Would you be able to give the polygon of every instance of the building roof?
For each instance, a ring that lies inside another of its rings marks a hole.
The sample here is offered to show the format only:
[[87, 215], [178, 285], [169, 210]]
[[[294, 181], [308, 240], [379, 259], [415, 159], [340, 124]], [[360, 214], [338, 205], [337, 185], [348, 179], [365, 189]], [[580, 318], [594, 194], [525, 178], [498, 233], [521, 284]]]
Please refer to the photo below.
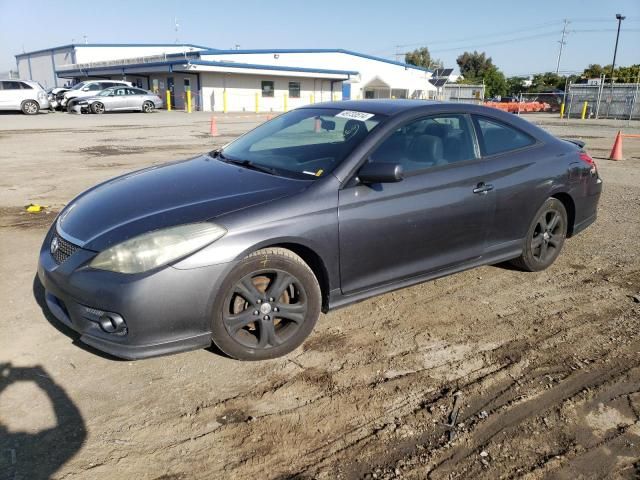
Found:
[[15, 57], [17, 58], [34, 54], [57, 51], [58, 50], [62, 50], [79, 47], [188, 47], [197, 49], [210, 50], [210, 47], [203, 46], [192, 44], [175, 43], [171, 44], [167, 43], [94, 43], [84, 43], [80, 44], [74, 43], [53, 47], [16, 54]]
[[154, 62], [127, 64], [103, 66], [87, 67], [78, 66], [78, 68], [64, 68], [56, 70], [56, 75], [64, 77], [65, 74], [72, 76], [76, 76], [76, 74], [86, 75], [95, 72], [116, 71], [119, 73], [125, 73], [129, 70], [135, 69], [167, 66], [172, 70], [174, 65], [196, 65], [203, 66], [220, 67], [232, 69], [253, 69], [271, 71], [296, 72], [335, 75], [343, 75], [347, 77], [358, 74], [360, 72], [353, 71], [311, 68], [266, 65], [221, 61], [209, 61], [189, 59], [176, 59], [170, 60]]
[[226, 50], [210, 49], [209, 50], [199, 51], [201, 55], [243, 54], [269, 54], [292, 53], [341, 53], [400, 66], [427, 72], [431, 72], [433, 70], [413, 65], [384, 58], [344, 49], [264, 49], [242, 50]]

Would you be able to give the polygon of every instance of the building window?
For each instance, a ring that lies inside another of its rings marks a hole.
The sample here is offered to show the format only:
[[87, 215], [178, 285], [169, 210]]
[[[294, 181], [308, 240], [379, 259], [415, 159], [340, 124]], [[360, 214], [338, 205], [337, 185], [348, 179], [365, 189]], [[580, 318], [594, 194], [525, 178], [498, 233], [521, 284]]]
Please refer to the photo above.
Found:
[[408, 93], [406, 89], [392, 89], [391, 92], [391, 97], [397, 99], [407, 99], [408, 95], [406, 94]]
[[289, 97], [292, 98], [300, 98], [300, 91], [301, 89], [300, 82], [289, 82]]
[[263, 81], [261, 82], [262, 92], [262, 97], [274, 97], [274, 82], [272, 81]]

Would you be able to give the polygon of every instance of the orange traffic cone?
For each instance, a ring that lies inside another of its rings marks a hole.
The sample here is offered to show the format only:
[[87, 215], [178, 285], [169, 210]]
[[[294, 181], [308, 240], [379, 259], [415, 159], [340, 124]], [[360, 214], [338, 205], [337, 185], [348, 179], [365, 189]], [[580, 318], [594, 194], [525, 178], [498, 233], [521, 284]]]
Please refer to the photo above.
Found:
[[210, 128], [210, 132], [211, 136], [217, 136], [219, 135], [215, 117], [213, 115], [211, 118]]
[[321, 122], [320, 118], [316, 118], [315, 120], [314, 131], [317, 133], [321, 131]]
[[623, 159], [622, 154], [622, 136], [621, 131], [618, 131], [617, 135], [616, 135], [613, 147], [611, 151], [609, 159], [612, 160], [618, 161]]

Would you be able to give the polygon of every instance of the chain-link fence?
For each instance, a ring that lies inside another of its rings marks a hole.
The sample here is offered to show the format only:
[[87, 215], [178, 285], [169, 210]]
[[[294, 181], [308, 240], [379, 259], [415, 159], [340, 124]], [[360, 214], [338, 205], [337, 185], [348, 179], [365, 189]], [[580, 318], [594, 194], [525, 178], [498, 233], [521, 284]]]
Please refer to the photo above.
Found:
[[630, 119], [640, 119], [640, 104], [639, 91], [640, 83], [627, 84], [603, 83], [594, 85], [584, 84], [571, 84], [568, 88], [565, 105], [565, 117], [570, 118], [581, 118], [583, 114], [587, 118], [604, 118], [629, 120]]

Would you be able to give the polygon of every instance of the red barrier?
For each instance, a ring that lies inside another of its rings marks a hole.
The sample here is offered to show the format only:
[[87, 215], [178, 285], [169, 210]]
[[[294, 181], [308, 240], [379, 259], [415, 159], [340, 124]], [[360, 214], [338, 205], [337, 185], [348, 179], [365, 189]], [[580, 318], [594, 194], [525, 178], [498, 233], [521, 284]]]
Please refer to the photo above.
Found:
[[549, 104], [540, 102], [485, 102], [484, 105], [490, 107], [498, 109], [506, 112], [515, 113], [521, 112], [522, 113], [549, 111], [551, 108]]

